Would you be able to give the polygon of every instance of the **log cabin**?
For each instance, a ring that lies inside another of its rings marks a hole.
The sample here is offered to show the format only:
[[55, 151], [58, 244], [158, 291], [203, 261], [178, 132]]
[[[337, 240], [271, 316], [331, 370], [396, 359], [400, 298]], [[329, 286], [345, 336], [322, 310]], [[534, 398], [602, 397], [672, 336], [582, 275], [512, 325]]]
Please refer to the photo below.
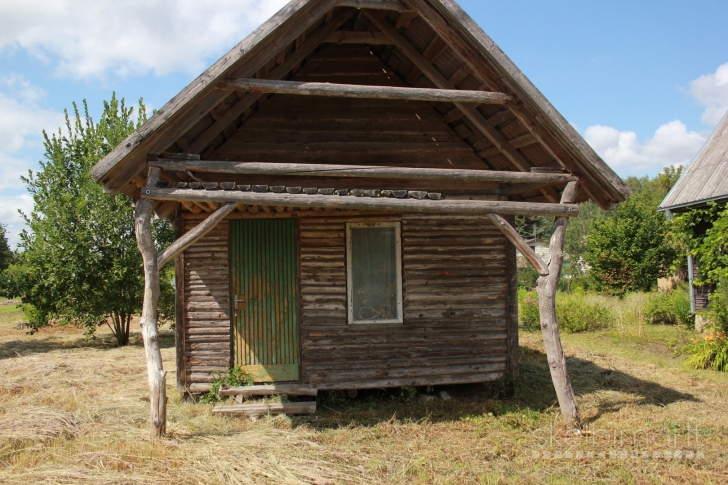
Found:
[[[578, 212], [577, 202], [592, 200], [607, 210], [630, 193], [623, 183], [533, 85], [454, 0], [293, 0], [191, 83], [92, 169], [92, 175], [110, 193], [125, 193], [137, 203], [137, 237], [144, 257], [147, 283], [142, 325], [150, 371], [153, 426], [163, 427], [163, 402], [164, 374], [156, 345], [156, 297], [159, 266], [175, 261], [178, 308], [176, 312], [177, 386], [190, 394], [206, 392], [215, 375], [238, 365], [261, 383], [296, 383], [318, 389], [355, 389], [485, 382], [518, 376], [516, 246], [551, 285], [560, 276], [561, 260], [557, 229], [549, 262], [536, 255], [512, 227], [514, 215], [553, 216], [559, 229]], [[156, 255], [148, 230], [152, 215], [174, 221], [178, 240]], [[554, 319], [548, 344], [561, 349]], [[566, 364], [561, 351], [552, 370]]]

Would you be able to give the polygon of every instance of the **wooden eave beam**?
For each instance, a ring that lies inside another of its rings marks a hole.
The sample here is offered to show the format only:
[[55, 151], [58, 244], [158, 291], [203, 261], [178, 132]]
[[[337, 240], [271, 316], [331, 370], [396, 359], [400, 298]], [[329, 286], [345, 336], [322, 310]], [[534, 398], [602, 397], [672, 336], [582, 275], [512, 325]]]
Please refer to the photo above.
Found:
[[159, 159], [149, 162], [149, 166], [158, 167], [166, 171], [237, 174], [246, 175], [306, 176], [317, 177], [333, 177], [426, 180], [449, 180], [465, 182], [493, 182], [519, 184], [564, 184], [578, 179], [568, 174], [554, 173], [516, 172], [485, 170], [453, 169], [440, 169], [401, 167], [344, 165], [247, 162], [215, 161], [188, 161]]
[[541, 276], [545, 276], [549, 274], [549, 268], [537, 254], [533, 250], [512, 226], [509, 222], [499, 215], [494, 213], [488, 213], [487, 215], [491, 221], [520, 252], [533, 267]]
[[239, 78], [230, 78], [218, 84], [217, 89], [259, 93], [265, 93], [310, 96], [373, 99], [381, 99], [415, 101], [459, 103], [492, 104], [505, 104], [511, 100], [509, 96], [498, 93], [483, 91], [474, 91], [451, 89], [439, 89], [381, 86], [325, 83], [282, 81], [263, 79]]
[[[402, 51], [419, 70], [436, 86], [441, 89], [453, 89], [452, 84], [405, 38], [383, 17], [376, 12], [364, 11], [365, 15], [379, 30], [392, 39], [395, 46]], [[462, 111], [472, 124], [492, 142], [515, 167], [524, 172], [530, 172], [531, 165], [485, 117], [472, 105], [456, 102], [455, 106]], [[553, 202], [558, 202], [557, 197], [545, 190], [545, 195]]]
[[314, 207], [359, 210], [392, 211], [414, 213], [486, 214], [491, 213], [506, 215], [519, 215], [553, 217], [578, 217], [578, 206], [574, 204], [532, 203], [505, 201], [460, 200], [432, 200], [398, 199], [329, 195], [282, 194], [228, 191], [159, 188], [150, 186], [143, 188], [141, 192], [142, 198], [155, 200], [194, 201], [271, 206]]
[[217, 224], [229, 214], [234, 211], [237, 205], [236, 203], [228, 203], [219, 208], [194, 228], [175, 241], [157, 255], [157, 266], [160, 269], [176, 257], [180, 253], [189, 247], [203, 237], [218, 225]]

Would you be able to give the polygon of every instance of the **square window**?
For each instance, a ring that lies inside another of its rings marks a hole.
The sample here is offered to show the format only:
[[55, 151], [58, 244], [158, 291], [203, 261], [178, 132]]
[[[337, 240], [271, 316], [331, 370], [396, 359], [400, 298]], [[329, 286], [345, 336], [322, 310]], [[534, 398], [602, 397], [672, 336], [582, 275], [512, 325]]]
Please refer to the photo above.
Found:
[[347, 276], [348, 317], [349, 324], [390, 323], [403, 323], [400, 224], [396, 222], [390, 223], [346, 223], [347, 251]]

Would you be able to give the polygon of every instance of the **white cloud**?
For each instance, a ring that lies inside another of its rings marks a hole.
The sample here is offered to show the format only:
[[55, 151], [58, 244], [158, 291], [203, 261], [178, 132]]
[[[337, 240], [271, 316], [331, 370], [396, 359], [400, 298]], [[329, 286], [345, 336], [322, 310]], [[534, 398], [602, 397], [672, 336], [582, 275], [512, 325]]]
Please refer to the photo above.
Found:
[[111, 75], [126, 76], [150, 72], [161, 74], [173, 72], [199, 73], [210, 62], [205, 58], [229, 49], [284, 5], [286, 0], [57, 0], [0, 1], [0, 50], [24, 49], [42, 60], [58, 59], [57, 69], [59, 74], [76, 78], [96, 78]]
[[693, 159], [705, 142], [705, 137], [697, 132], [689, 131], [685, 125], [677, 119], [660, 126], [652, 137], [643, 142], [639, 141], [635, 132], [629, 131], [620, 131], [612, 127], [600, 125], [589, 126], [585, 132], [585, 139], [606, 162], [621, 175], [641, 175], [658, 172], [664, 167], [672, 165], [687, 164]]
[[28, 194], [16, 195], [24, 187], [19, 178], [37, 165], [38, 157], [28, 158], [31, 153], [42, 154], [42, 130], [55, 131], [64, 121], [62, 113], [42, 107], [40, 103], [46, 95], [44, 91], [18, 75], [0, 76], [0, 223], [8, 225], [8, 235], [13, 248], [17, 244], [19, 231], [24, 227], [24, 222], [17, 213], [17, 209], [22, 209], [27, 213], [32, 207], [32, 199]]
[[706, 107], [702, 117], [702, 121], [708, 124], [716, 125], [728, 110], [728, 62], [718, 67], [714, 73], [701, 76], [691, 82], [690, 88], [690, 92], [697, 102]]
[[22, 216], [18, 213], [18, 209], [28, 216], [33, 208], [33, 202], [30, 194], [23, 194], [15, 196], [0, 195], [0, 222], [6, 226], [7, 230], [8, 242], [11, 249], [15, 249], [20, 240], [19, 234], [26, 226]]

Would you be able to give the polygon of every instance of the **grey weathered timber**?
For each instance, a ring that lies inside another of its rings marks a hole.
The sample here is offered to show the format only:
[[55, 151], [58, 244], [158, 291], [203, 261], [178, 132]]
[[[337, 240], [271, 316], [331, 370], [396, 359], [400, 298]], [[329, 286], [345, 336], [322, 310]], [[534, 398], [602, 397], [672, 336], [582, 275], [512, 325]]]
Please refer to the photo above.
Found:
[[235, 210], [237, 204], [233, 203], [228, 203], [219, 208], [192, 230], [176, 240], [166, 248], [160, 252], [157, 258], [157, 265], [159, 270], [163, 267], [177, 255], [192, 245], [207, 234], [211, 230], [223, 219], [229, 214]]
[[[575, 396], [568, 372], [566, 359], [561, 342], [556, 314], [555, 304], [556, 294], [563, 264], [563, 248], [566, 226], [568, 222], [567, 218], [557, 217], [554, 222], [549, 248], [548, 274], [538, 278], [537, 291], [539, 298], [539, 308], [542, 332], [550, 371], [564, 422], [568, 429], [578, 430], [580, 426], [579, 414]], [[569, 203], [576, 198], [577, 182], [570, 182], [562, 193], [562, 203]]]
[[329, 43], [344, 44], [357, 44], [380, 45], [391, 45], [392, 41], [380, 32], [360, 31], [338, 31], [333, 33], [326, 38], [325, 42]]
[[389, 10], [401, 12], [407, 9], [399, 0], [338, 0], [336, 5], [343, 7], [352, 7], [360, 9], [370, 9]]
[[[179, 392], [185, 392], [186, 365], [185, 344], [185, 312], [184, 305], [185, 283], [185, 274], [184, 257], [183, 253], [178, 253], [175, 257], [175, 332], [176, 374], [177, 388]], [[177, 217], [174, 221], [175, 235], [175, 239], [178, 239], [184, 235], [184, 221], [181, 217]]]
[[315, 414], [316, 410], [316, 401], [309, 401], [307, 402], [271, 403], [249, 404], [244, 404], [225, 406], [215, 406], [212, 411], [213, 414], [238, 415], [243, 415], [251, 417], [272, 414], [287, 414], [294, 415]]
[[487, 104], [506, 104], [512, 99], [504, 94], [485, 91], [472, 91], [452, 89], [437, 89], [383, 86], [285, 81], [262, 79], [239, 78], [229, 78], [217, 84], [217, 89], [248, 92], [312, 96], [370, 99], [382, 99], [416, 101]]
[[244, 397], [259, 396], [287, 395], [292, 396], [316, 396], [318, 390], [307, 385], [299, 384], [275, 384], [271, 385], [259, 385], [236, 387], [232, 387], [218, 390], [221, 397], [232, 396], [240, 396]]
[[728, 112], [723, 118], [705, 145], [660, 205], [659, 210], [669, 209], [678, 212], [692, 206], [705, 204], [709, 201], [717, 201], [728, 200]]
[[395, 211], [421, 213], [447, 213], [480, 214], [492, 213], [506, 215], [524, 215], [560, 217], [578, 217], [578, 206], [574, 204], [561, 204], [503, 201], [465, 200], [428, 200], [330, 196], [318, 195], [262, 193], [226, 191], [205, 191], [185, 189], [147, 187], [142, 189], [142, 198], [155, 200], [196, 201], [223, 203], [237, 203], [253, 205], [307, 207], [316, 207], [349, 209]]
[[[517, 264], [516, 249], [513, 244], [508, 244], [505, 249], [506, 255], [507, 297], [507, 340], [508, 372], [511, 380], [517, 379], [519, 375], [519, 363], [520, 353], [518, 333], [518, 272]], [[510, 226], [515, 226], [515, 217], [510, 216], [505, 220]]]
[[497, 171], [490, 170], [448, 169], [437, 169], [402, 167], [312, 164], [249, 162], [219, 161], [191, 161], [159, 160], [149, 162], [150, 166], [160, 167], [166, 171], [187, 171], [207, 173], [226, 173], [231, 174], [328, 177], [347, 177], [422, 180], [450, 180], [464, 182], [492, 182], [522, 184], [563, 184], [578, 179], [568, 174]]
[[[154, 203], [150, 200], [141, 200], [136, 203], [135, 228], [137, 243], [143, 259], [144, 264], [145, 284], [140, 324], [145, 350], [150, 392], [150, 434], [153, 439], [163, 437], [166, 432], [166, 372], [163, 368], [158, 338], [157, 317], [157, 305], [160, 293], [159, 272], [156, 250], [152, 234], [151, 223]], [[147, 184], [155, 184], [159, 181], [160, 169], [151, 167], [147, 180]]]
[[495, 213], [489, 213], [488, 216], [493, 223], [506, 237], [521, 253], [540, 275], [545, 276], [549, 274], [549, 268], [511, 225], [507, 220]]

